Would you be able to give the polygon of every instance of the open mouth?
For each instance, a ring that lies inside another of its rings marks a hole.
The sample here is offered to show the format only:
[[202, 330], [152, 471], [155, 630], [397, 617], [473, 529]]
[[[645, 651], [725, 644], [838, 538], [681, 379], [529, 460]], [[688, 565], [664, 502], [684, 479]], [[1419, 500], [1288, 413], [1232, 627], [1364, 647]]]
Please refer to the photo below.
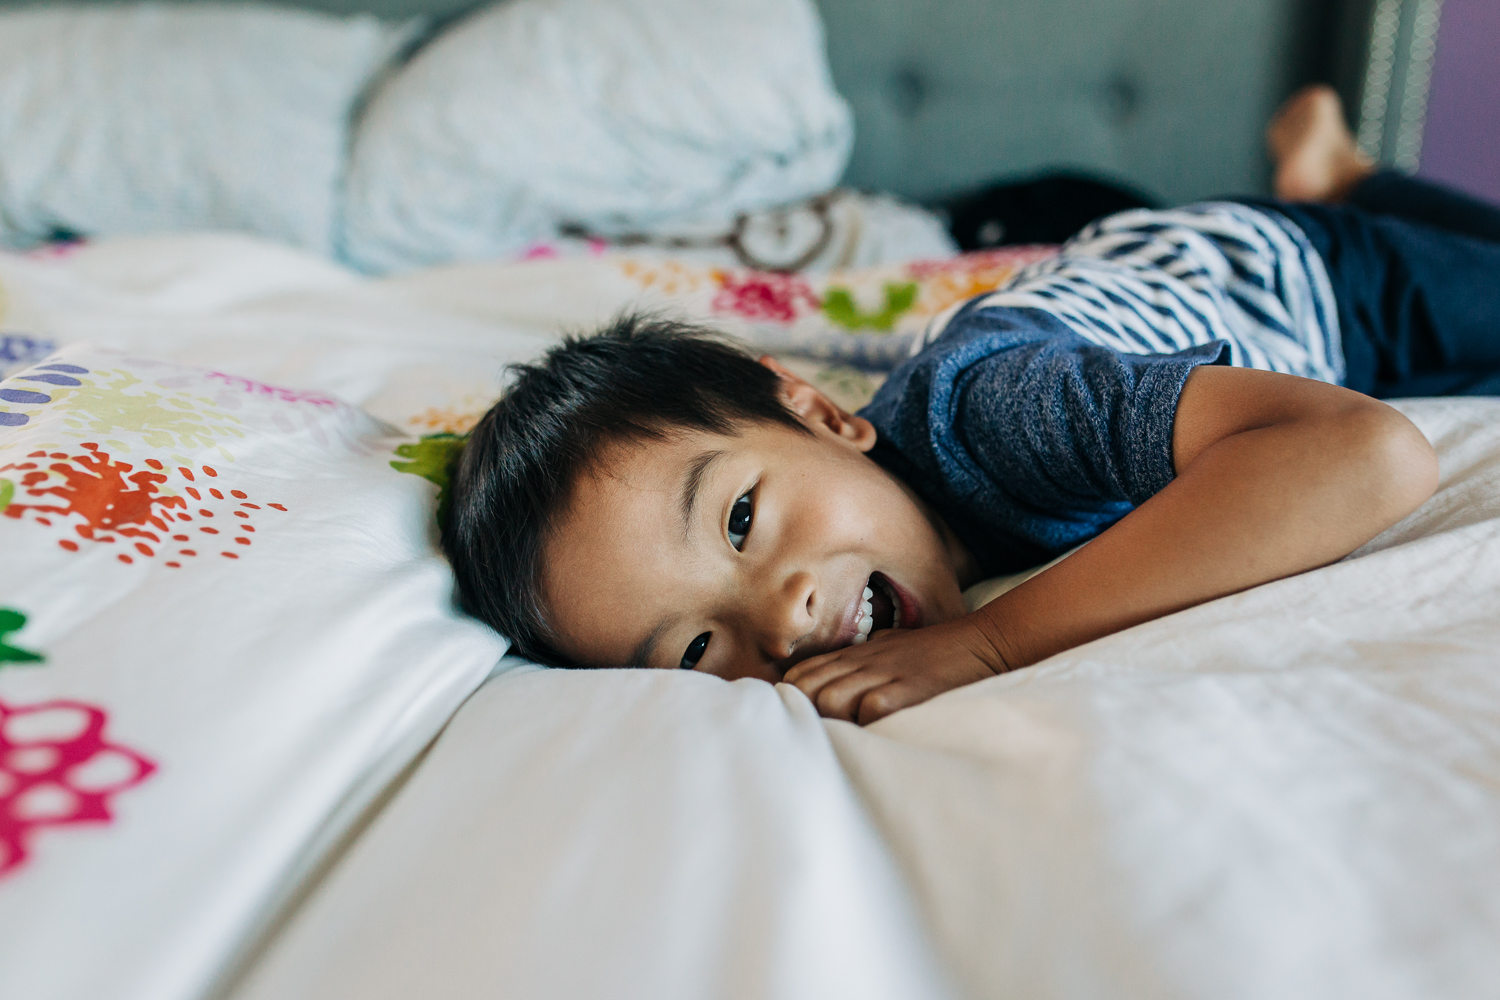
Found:
[[901, 602], [897, 590], [886, 577], [877, 571], [871, 575], [864, 589], [856, 635], [853, 640], [857, 644], [865, 641], [871, 632], [895, 627], [901, 619]]

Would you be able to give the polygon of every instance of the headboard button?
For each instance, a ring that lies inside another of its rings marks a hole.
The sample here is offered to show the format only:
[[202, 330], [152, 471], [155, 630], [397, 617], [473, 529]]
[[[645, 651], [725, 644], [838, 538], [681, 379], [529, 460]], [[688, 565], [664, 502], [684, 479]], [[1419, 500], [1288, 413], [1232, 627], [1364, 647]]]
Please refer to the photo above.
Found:
[[1130, 120], [1139, 108], [1140, 92], [1136, 84], [1130, 79], [1122, 74], [1116, 74], [1105, 81], [1102, 87], [1101, 100], [1104, 116], [1109, 120], [1117, 124], [1122, 124]]
[[892, 75], [889, 82], [890, 99], [896, 113], [903, 117], [915, 117], [928, 97], [929, 83], [924, 72], [914, 67], [908, 66], [896, 70]]

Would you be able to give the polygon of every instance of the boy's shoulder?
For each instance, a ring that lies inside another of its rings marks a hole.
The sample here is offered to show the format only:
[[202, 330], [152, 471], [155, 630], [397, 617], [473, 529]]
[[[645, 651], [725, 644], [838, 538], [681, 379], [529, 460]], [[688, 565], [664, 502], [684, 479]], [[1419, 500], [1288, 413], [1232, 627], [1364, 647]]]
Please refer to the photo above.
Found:
[[895, 370], [861, 414], [875, 426], [879, 439], [870, 456], [924, 497], [993, 573], [1035, 565], [1096, 535], [1172, 479], [1171, 441], [1178, 397], [1191, 370], [1202, 364], [1227, 362], [1227, 346], [1219, 341], [1174, 354], [1143, 355], [1117, 352], [1082, 338], [1053, 314], [1030, 308], [986, 307], [978, 299], [957, 312], [933, 341]]
[[860, 414], [872, 420], [915, 400], [913, 392], [927, 397], [934, 389], [952, 391], [959, 374], [976, 363], [1026, 345], [1057, 341], [1086, 344], [1056, 315], [1035, 309], [998, 307], [986, 307], [984, 295], [969, 300], [950, 315], [938, 317], [922, 336], [918, 351], [894, 370]]

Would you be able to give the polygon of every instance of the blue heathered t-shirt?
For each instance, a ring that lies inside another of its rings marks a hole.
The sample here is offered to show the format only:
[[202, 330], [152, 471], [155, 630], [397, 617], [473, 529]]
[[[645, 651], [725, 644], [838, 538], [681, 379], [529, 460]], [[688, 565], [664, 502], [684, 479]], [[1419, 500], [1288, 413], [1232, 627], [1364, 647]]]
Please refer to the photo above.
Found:
[[1230, 345], [1219, 340], [1172, 354], [1124, 354], [1085, 340], [1049, 312], [1026, 308], [980, 308], [977, 301], [951, 319], [941, 336], [897, 369], [860, 414], [874, 423], [880, 437], [870, 456], [904, 481], [933, 506], [978, 560], [986, 576], [1010, 573], [1038, 565], [1099, 534], [1173, 480], [1173, 427], [1179, 396], [1191, 369], [1203, 364], [1229, 364]]

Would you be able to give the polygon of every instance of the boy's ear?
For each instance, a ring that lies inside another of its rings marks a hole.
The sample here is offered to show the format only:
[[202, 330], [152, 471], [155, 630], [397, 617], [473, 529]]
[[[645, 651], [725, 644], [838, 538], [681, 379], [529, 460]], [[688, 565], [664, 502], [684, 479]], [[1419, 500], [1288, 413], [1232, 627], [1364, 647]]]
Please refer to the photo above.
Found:
[[822, 427], [863, 452], [873, 447], [878, 435], [870, 421], [846, 412], [814, 386], [782, 365], [768, 354], [758, 358], [760, 363], [777, 374], [780, 380], [780, 394], [783, 401], [803, 422], [815, 431]]

